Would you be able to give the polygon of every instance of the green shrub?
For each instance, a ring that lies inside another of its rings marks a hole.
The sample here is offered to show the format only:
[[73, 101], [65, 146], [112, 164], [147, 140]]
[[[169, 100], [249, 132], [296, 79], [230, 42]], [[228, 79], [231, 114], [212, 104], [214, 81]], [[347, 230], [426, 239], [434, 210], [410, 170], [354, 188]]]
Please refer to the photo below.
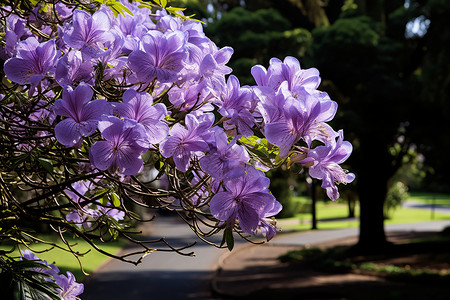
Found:
[[407, 186], [403, 183], [399, 181], [393, 184], [388, 191], [387, 196], [386, 194], [385, 209], [385, 217], [389, 219], [392, 215], [396, 208], [398, 208], [403, 202], [409, 198], [408, 190]]

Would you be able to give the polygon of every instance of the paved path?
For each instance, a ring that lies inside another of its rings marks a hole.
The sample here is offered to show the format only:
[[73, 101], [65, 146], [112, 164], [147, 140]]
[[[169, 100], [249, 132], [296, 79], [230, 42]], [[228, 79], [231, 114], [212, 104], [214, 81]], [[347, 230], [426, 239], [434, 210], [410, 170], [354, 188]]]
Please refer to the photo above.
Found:
[[439, 204], [430, 204], [417, 201], [409, 200], [402, 204], [405, 207], [417, 209], [422, 209], [427, 210], [431, 212], [436, 212], [450, 214], [450, 206], [447, 206]]
[[[218, 295], [222, 295], [228, 299], [254, 299], [258, 298], [269, 299], [354, 299], [356, 294], [361, 299], [373, 299], [373, 297], [360, 297], [361, 293], [377, 294], [381, 290], [387, 291], [387, 289], [398, 291], [395, 282], [387, 282], [377, 277], [359, 274], [335, 274], [325, 273], [307, 268], [299, 268], [294, 265], [283, 264], [278, 260], [280, 256], [292, 250], [297, 250], [309, 245], [315, 247], [333, 247], [339, 245], [353, 245], [357, 242], [358, 234], [358, 228], [350, 228], [346, 229], [325, 230], [310, 232], [280, 234], [269, 243], [260, 246], [250, 245], [241, 245], [230, 254], [221, 257], [218, 271], [214, 277], [212, 286]], [[385, 226], [387, 237], [397, 238], [408, 237], [420, 237], [422, 232], [438, 232], [450, 225], [449, 221], [423, 222], [408, 224], [400, 224]]]
[[[171, 253], [155, 252], [146, 257], [140, 265], [136, 266], [118, 261], [112, 260], [105, 264], [86, 282], [83, 300], [99, 300], [106, 299], [110, 300], [130, 298], [134, 300], [147, 299], [168, 299], [172, 300], [181, 299], [215, 299], [210, 291], [210, 285], [219, 262], [224, 262], [223, 258], [229, 255], [238, 255], [240, 251], [235, 251], [243, 246], [237, 245], [235, 250], [230, 254], [228, 250], [215, 248], [200, 241], [197, 245], [189, 249], [196, 253], [196, 257], [186, 257]], [[276, 247], [304, 246], [357, 236], [360, 228], [343, 228], [345, 229], [326, 230], [279, 234], [269, 243]], [[182, 246], [198, 239], [190, 229], [185, 224], [178, 222], [176, 218], [170, 217], [161, 217], [149, 224], [154, 232], [165, 233], [172, 245]], [[386, 231], [439, 231], [450, 225], [450, 221], [423, 222], [411, 224], [394, 224], [385, 226]], [[217, 237], [216, 243], [219, 243], [221, 237]], [[134, 251], [131, 247], [126, 251]]]
[[[302, 246], [321, 243], [341, 239], [357, 236], [359, 233], [359, 228], [342, 228], [340, 229], [324, 230], [282, 234], [278, 234], [270, 243], [279, 245], [294, 246]], [[385, 225], [385, 231], [397, 231], [402, 232], [414, 231], [418, 232], [425, 231], [441, 231], [446, 227], [450, 226], [450, 220], [446, 220], [442, 221], [430, 221], [413, 223], [403, 224], [393, 224]]]
[[[229, 250], [216, 248], [200, 241], [186, 252], [195, 251], [196, 257], [181, 256], [171, 252], [155, 252], [145, 257], [142, 263], [138, 266], [114, 260], [110, 260], [98, 269], [92, 277], [87, 280], [82, 299], [89, 300], [116, 300], [131, 299], [135, 300], [146, 299], [165, 299], [169, 300], [184, 299], [210, 299], [210, 283], [220, 257], [220, 256]], [[183, 246], [199, 239], [186, 224], [179, 222], [177, 217], [158, 217], [156, 221], [149, 223], [153, 231], [166, 234], [167, 240], [174, 246]], [[130, 253], [140, 248], [128, 248], [123, 250]], [[220, 243], [221, 238], [217, 237], [215, 242]]]

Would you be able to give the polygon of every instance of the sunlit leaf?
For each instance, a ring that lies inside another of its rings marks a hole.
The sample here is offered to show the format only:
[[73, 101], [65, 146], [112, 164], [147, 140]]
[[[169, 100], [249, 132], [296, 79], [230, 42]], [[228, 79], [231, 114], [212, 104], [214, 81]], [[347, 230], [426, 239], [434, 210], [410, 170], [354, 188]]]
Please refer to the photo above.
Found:
[[111, 198], [113, 206], [116, 207], [120, 207], [121, 203], [119, 196], [114, 192], [111, 193]]

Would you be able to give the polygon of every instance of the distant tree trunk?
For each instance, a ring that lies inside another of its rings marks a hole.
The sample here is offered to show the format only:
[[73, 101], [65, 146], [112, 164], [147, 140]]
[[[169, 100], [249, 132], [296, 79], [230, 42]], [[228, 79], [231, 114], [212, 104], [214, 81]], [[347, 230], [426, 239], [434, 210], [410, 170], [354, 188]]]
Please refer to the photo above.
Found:
[[315, 230], [316, 228], [317, 230], [317, 222], [316, 203], [317, 202], [316, 195], [316, 188], [315, 181], [313, 180], [311, 180], [310, 189], [312, 204], [311, 208], [312, 218], [312, 225], [311, 229]]
[[375, 183], [371, 183], [368, 185], [360, 184], [361, 191], [360, 194], [360, 228], [359, 239], [357, 247], [363, 250], [376, 250], [380, 249], [387, 244], [384, 228], [384, 217], [383, 208], [385, 193], [382, 188], [373, 189]]
[[347, 193], [348, 211], [348, 218], [354, 218], [355, 216], [356, 197], [356, 196], [352, 191], [348, 191]]
[[360, 229], [359, 240], [357, 246], [361, 251], [378, 251], [383, 249], [388, 243], [386, 239], [384, 228], [384, 202], [387, 192], [387, 183], [389, 179], [393, 174], [392, 159], [387, 151], [380, 151], [378, 143], [382, 138], [377, 139], [374, 135], [361, 138], [361, 151], [359, 155], [365, 155], [359, 158], [358, 169], [356, 173], [358, 177], [358, 191], [360, 202]]

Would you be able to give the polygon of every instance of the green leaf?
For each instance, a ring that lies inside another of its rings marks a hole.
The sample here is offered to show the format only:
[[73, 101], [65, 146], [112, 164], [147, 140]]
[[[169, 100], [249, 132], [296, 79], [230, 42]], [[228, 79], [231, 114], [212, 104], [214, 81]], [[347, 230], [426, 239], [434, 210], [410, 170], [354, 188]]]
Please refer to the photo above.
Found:
[[130, 14], [132, 17], [133, 15], [130, 9], [126, 7], [126, 6], [119, 2], [115, 2], [114, 4], [114, 8], [120, 12], [118, 13], [121, 13], [124, 17], [125, 15], [123, 11], [128, 12], [126, 13]]
[[105, 206], [106, 206], [106, 205], [109, 201], [109, 197], [106, 195], [104, 195], [104, 196], [100, 198], [100, 203]]
[[113, 203], [114, 207], [120, 207], [121, 203], [120, 199], [116, 193], [114, 192], [112, 192], [111, 195], [112, 205]]
[[258, 138], [255, 136], [253, 136], [247, 137], [244, 136], [240, 138], [239, 141], [246, 144], [251, 145], [255, 145]]
[[187, 9], [185, 8], [174, 7], [170, 6], [171, 7], [167, 7], [166, 10], [170, 12], [181, 11], [183, 11]]
[[53, 172], [53, 168], [52, 161], [48, 159], [44, 158], [38, 158], [39, 163], [49, 172], [51, 173]]
[[138, 5], [138, 8], [142, 9], [143, 8], [147, 8], [152, 9], [152, 6], [147, 4], [143, 4], [145, 3]]
[[32, 5], [33, 6], [37, 6], [37, 4], [41, 1], [39, 0], [30, 0], [30, 2]]
[[234, 239], [233, 234], [231, 229], [226, 228], [224, 232], [224, 239], [227, 245], [228, 250], [231, 251], [234, 247]]
[[160, 4], [164, 9], [167, 5], [167, 0], [160, 0]]

